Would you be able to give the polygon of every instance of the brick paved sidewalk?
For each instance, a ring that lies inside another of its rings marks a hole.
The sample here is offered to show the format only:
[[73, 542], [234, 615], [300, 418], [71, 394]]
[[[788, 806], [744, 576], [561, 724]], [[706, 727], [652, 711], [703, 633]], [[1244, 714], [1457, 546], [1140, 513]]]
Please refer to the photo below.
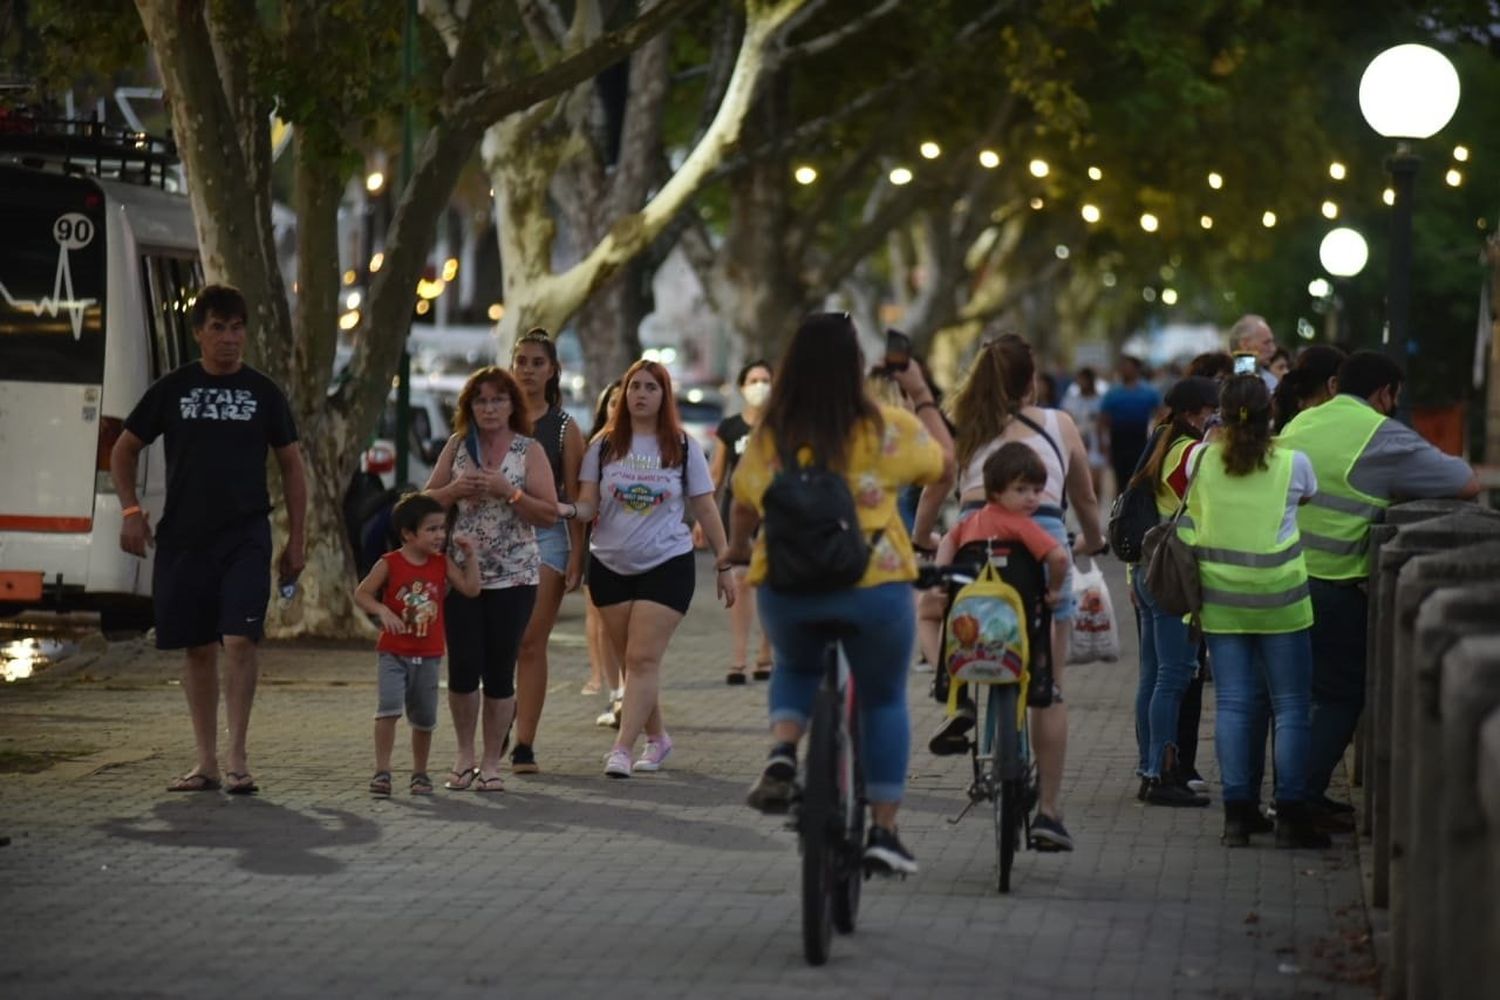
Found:
[[[553, 646], [553, 686], [537, 750], [543, 774], [509, 778], [505, 795], [442, 792], [428, 801], [406, 797], [406, 734], [397, 739], [396, 796], [381, 802], [367, 796], [375, 656], [364, 649], [271, 648], [252, 728], [252, 763], [264, 792], [256, 799], [167, 794], [163, 786], [192, 759], [174, 658], [118, 650], [92, 667], [0, 689], [0, 831], [13, 841], [0, 850], [0, 988], [9, 997], [505, 996], [726, 997], [1373, 996], [1360, 978], [1371, 966], [1357, 860], [1347, 837], [1328, 853], [1218, 847], [1219, 809], [1146, 809], [1133, 799], [1133, 629], [1125, 661], [1071, 669], [1068, 690], [1073, 738], [1066, 779], [1066, 818], [1079, 843], [1073, 855], [1020, 854], [1011, 896], [992, 892], [992, 825], [979, 812], [952, 826], [967, 778], [967, 760], [927, 757], [924, 737], [938, 717], [920, 673], [910, 681], [916, 739], [902, 833], [923, 867], [913, 880], [867, 884], [858, 934], [836, 940], [830, 965], [810, 970], [801, 960], [795, 839], [779, 822], [747, 811], [741, 798], [764, 753], [765, 684], [733, 689], [723, 683], [726, 618], [711, 603], [710, 571], [700, 573], [700, 597], [667, 656], [665, 714], [677, 748], [664, 772], [615, 783], [600, 776], [611, 734], [591, 724], [602, 703], [577, 694], [584, 675], [581, 604], [570, 597]], [[447, 719], [435, 738], [434, 776], [451, 762]], [[1212, 768], [1212, 743], [1206, 736], [1201, 757]]]

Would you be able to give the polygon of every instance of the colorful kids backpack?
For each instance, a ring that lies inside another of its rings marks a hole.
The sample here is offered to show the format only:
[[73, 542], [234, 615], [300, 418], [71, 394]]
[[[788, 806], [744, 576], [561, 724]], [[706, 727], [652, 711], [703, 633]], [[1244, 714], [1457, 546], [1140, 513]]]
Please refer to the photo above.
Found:
[[946, 619], [945, 663], [953, 679], [987, 684], [1015, 684], [1023, 682], [1029, 662], [1029, 643], [1025, 605], [1019, 592], [1002, 578], [992, 561], [986, 560], [973, 582], [966, 584], [955, 594]]

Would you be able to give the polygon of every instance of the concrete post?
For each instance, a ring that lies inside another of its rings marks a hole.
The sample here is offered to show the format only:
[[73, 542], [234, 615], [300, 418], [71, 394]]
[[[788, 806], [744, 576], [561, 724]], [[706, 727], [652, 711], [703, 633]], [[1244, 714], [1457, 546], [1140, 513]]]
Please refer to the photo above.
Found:
[[[1495, 755], [1500, 739], [1495, 719], [1500, 712], [1500, 635], [1462, 638], [1444, 657], [1441, 670], [1440, 705], [1446, 779], [1443, 784], [1444, 842], [1439, 853], [1439, 936], [1446, 968], [1445, 982], [1451, 987], [1442, 1000], [1476, 1000], [1493, 997], [1500, 974], [1500, 856], [1500, 764]], [[1480, 734], [1482, 726], [1485, 740], [1481, 755]]]
[[[1471, 502], [1449, 499], [1429, 499], [1396, 504], [1387, 511], [1384, 523], [1372, 525], [1370, 540], [1369, 617], [1367, 637], [1367, 663], [1376, 663], [1378, 645], [1382, 638], [1377, 627], [1379, 617], [1375, 612], [1379, 605], [1377, 592], [1379, 555], [1383, 546], [1393, 538], [1401, 526], [1452, 513], [1467, 512], [1478, 509]], [[1368, 837], [1373, 831], [1374, 796], [1370, 794], [1370, 776], [1374, 758], [1374, 729], [1368, 715], [1361, 722], [1356, 738], [1353, 783], [1366, 789], [1362, 799], [1361, 832]], [[1365, 705], [1370, 706], [1378, 703], [1376, 688], [1377, 671], [1367, 669]]]
[[1408, 560], [1417, 556], [1450, 550], [1488, 540], [1500, 540], [1500, 516], [1470, 505], [1467, 511], [1400, 526], [1395, 538], [1380, 547], [1378, 568], [1372, 573], [1369, 615], [1373, 644], [1367, 655], [1367, 671], [1375, 673], [1374, 702], [1366, 702], [1365, 722], [1373, 728], [1373, 768], [1367, 773], [1366, 795], [1373, 797], [1372, 903], [1383, 908], [1390, 904], [1391, 797], [1391, 768], [1393, 716], [1392, 698], [1397, 574]]
[[1390, 893], [1391, 960], [1389, 997], [1444, 996], [1435, 986], [1442, 973], [1436, 962], [1436, 896], [1431, 890], [1437, 878], [1436, 846], [1443, 775], [1437, 700], [1438, 686], [1437, 662], [1452, 643], [1465, 634], [1499, 633], [1500, 581], [1500, 541], [1408, 560], [1398, 577], [1393, 688], [1391, 870]]

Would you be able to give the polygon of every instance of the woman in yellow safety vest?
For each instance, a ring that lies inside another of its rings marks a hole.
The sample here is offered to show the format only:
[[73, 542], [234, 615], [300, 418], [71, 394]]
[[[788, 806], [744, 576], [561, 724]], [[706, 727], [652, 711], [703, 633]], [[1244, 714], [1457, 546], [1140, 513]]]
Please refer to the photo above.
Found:
[[[1206, 807], [1210, 800], [1188, 787], [1189, 773], [1179, 765], [1180, 710], [1198, 667], [1198, 642], [1181, 616], [1162, 611], [1144, 584], [1144, 573], [1138, 569], [1130, 575], [1140, 637], [1140, 675], [1136, 700], [1136, 727], [1139, 755], [1137, 773], [1143, 781], [1137, 797], [1151, 805]], [[1129, 486], [1152, 488], [1158, 514], [1165, 521], [1178, 509], [1187, 482], [1189, 462], [1200, 448], [1205, 428], [1217, 410], [1220, 387], [1214, 379], [1190, 375], [1178, 381], [1164, 397], [1169, 415], [1158, 425], [1152, 448], [1132, 478]]]
[[1271, 395], [1258, 376], [1236, 376], [1225, 383], [1220, 400], [1222, 428], [1215, 441], [1199, 451], [1178, 531], [1197, 556], [1203, 603], [1201, 619], [1213, 666], [1217, 704], [1216, 747], [1221, 769], [1225, 812], [1224, 845], [1247, 846], [1254, 822], [1256, 788], [1251, 788], [1254, 708], [1258, 684], [1268, 686], [1275, 723], [1274, 740], [1277, 847], [1327, 847], [1329, 836], [1314, 830], [1305, 804], [1312, 666], [1310, 632], [1313, 616], [1296, 514], [1298, 507], [1317, 491], [1316, 479], [1306, 455], [1273, 442]]

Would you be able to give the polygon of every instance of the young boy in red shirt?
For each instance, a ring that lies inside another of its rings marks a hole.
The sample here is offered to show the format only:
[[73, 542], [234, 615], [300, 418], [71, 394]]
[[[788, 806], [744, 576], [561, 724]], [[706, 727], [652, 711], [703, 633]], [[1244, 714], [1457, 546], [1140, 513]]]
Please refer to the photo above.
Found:
[[435, 499], [421, 492], [403, 495], [392, 510], [392, 523], [402, 542], [401, 547], [382, 556], [353, 593], [356, 606], [381, 620], [382, 631], [378, 640], [379, 696], [374, 729], [376, 770], [369, 787], [372, 794], [385, 797], [391, 790], [390, 762], [397, 724], [404, 706], [412, 734], [413, 770], [410, 781], [410, 794], [431, 794], [434, 788], [426, 770], [432, 738], [437, 722], [439, 667], [445, 651], [443, 608], [446, 587], [451, 586], [470, 598], [480, 592], [479, 568], [471, 540], [457, 535], [451, 540], [462, 556], [462, 564], [445, 556], [446, 511]]
[[[1020, 442], [1007, 442], [994, 452], [982, 466], [987, 503], [955, 526], [942, 539], [935, 558], [937, 566], [951, 565], [956, 553], [967, 543], [980, 540], [1020, 541], [1035, 558], [1044, 563], [1049, 587], [1045, 597], [1049, 607], [1055, 607], [1061, 602], [1061, 584], [1066, 578], [1070, 560], [1064, 547], [1031, 517], [1040, 505], [1047, 478], [1046, 468], [1034, 450]], [[976, 708], [966, 692], [960, 691], [956, 713], [945, 718], [929, 742], [930, 751], [941, 756], [967, 751], [965, 736], [976, 720]], [[941, 651], [937, 649], [937, 641], [948, 604], [948, 595], [940, 588], [921, 594], [918, 605], [919, 621], [923, 636], [930, 641], [932, 662], [941, 664]]]

